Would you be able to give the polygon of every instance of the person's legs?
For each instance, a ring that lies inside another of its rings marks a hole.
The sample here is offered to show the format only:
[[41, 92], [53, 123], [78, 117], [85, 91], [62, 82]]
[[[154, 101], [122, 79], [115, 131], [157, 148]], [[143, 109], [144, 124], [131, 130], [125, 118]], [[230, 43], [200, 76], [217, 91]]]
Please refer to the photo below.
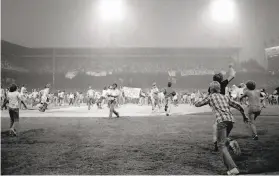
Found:
[[109, 114], [109, 118], [112, 118], [112, 116], [114, 109], [114, 105], [112, 101], [110, 100], [108, 103], [109, 108], [110, 110]]
[[220, 150], [221, 156], [225, 165], [229, 172], [230, 171], [236, 168], [238, 168], [237, 167], [230, 154], [228, 150], [229, 142], [229, 141], [227, 137], [227, 132], [228, 124], [233, 122], [227, 122], [229, 123], [223, 122], [217, 124], [217, 137], [218, 145]]
[[153, 112], [155, 108], [155, 99], [153, 98], [151, 98], [152, 110]]
[[214, 151], [218, 151], [217, 138], [217, 123], [215, 120], [215, 123], [213, 125], [213, 139], [214, 147]]
[[112, 104], [111, 108], [112, 106], [112, 112], [118, 117], [119, 117], [119, 113], [115, 110], [116, 102], [114, 101], [113, 100]]
[[90, 110], [91, 109], [92, 99], [93, 98], [89, 98], [88, 101], [88, 110]]
[[19, 110], [18, 108], [14, 109], [9, 108], [11, 109], [9, 109], [10, 121], [10, 134], [17, 135], [16, 132], [17, 129], [18, 131], [19, 123]]
[[255, 120], [256, 118], [259, 114], [259, 109], [256, 107], [250, 106], [248, 112], [249, 121], [248, 123], [251, 129], [252, 133], [254, 139], [256, 140], [258, 139], [257, 134], [257, 132], [255, 124]]
[[14, 126], [14, 115], [15, 117], [13, 110], [11, 109], [9, 109], [10, 121], [10, 128], [11, 130]]
[[171, 107], [171, 98], [167, 98], [165, 104], [166, 102], [165, 109], [166, 115], [169, 116]]

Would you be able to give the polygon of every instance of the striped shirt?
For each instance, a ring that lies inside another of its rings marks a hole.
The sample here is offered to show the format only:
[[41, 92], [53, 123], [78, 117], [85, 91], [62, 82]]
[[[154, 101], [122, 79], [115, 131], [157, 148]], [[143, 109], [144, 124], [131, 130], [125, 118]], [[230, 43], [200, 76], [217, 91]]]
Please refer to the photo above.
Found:
[[230, 107], [232, 107], [238, 110], [242, 113], [244, 113], [244, 110], [241, 105], [236, 102], [232, 100], [227, 96], [223, 95], [219, 93], [214, 93], [209, 95], [200, 101], [195, 104], [196, 107], [200, 107], [209, 104], [216, 116], [216, 122], [219, 123], [227, 121], [235, 122], [234, 118], [230, 110]]

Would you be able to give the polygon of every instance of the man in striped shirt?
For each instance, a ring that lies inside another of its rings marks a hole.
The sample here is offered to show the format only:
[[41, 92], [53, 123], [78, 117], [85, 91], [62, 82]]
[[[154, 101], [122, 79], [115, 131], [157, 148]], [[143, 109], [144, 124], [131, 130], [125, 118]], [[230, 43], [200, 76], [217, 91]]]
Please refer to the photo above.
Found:
[[223, 159], [224, 163], [228, 170], [228, 175], [234, 175], [239, 173], [239, 172], [236, 165], [233, 160], [228, 150], [229, 145], [232, 149], [233, 149], [234, 153], [238, 155], [241, 153], [238, 144], [235, 140], [231, 141], [228, 137], [233, 127], [233, 123], [235, 122], [234, 118], [230, 110], [230, 106], [240, 111], [243, 116], [244, 123], [245, 122], [249, 121], [248, 120], [241, 105], [232, 100], [227, 96], [223, 95], [220, 93], [221, 89], [220, 83], [216, 81], [213, 81], [210, 85], [210, 95], [209, 95], [200, 101], [195, 103], [195, 107], [200, 107], [209, 104], [216, 116], [217, 130], [217, 140], [218, 146], [220, 149], [221, 155]]

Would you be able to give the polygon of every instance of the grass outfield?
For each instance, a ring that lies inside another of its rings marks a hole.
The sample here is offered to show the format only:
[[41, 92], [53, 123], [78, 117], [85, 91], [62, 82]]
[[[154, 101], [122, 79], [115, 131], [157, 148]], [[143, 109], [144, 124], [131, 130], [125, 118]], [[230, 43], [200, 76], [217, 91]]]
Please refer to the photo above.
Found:
[[[167, 117], [163, 116], [143, 117], [125, 117], [118, 119], [96, 118], [40, 118], [20, 118], [21, 130], [22, 132], [18, 138], [12, 138], [7, 136], [9, 122], [9, 118], [2, 118], [1, 135], [1, 174], [115, 174], [225, 174], [226, 170], [218, 152], [211, 152], [212, 146], [212, 126], [214, 118], [212, 113], [199, 114]], [[242, 121], [242, 119], [238, 114], [235, 116], [237, 121], [231, 134], [232, 138], [236, 138], [238, 141], [242, 150], [242, 155], [238, 157], [234, 156], [236, 163], [243, 174], [259, 174], [279, 171], [279, 108], [269, 108], [264, 110], [263, 115], [257, 119], [257, 124], [259, 136], [259, 141], [253, 141], [250, 136], [251, 132]]]

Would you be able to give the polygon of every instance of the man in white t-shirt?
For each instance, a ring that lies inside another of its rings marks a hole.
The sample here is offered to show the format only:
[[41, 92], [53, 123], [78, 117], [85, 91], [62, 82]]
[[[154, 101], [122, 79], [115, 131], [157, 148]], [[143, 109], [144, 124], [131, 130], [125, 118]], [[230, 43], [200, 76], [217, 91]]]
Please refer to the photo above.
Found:
[[22, 99], [19, 92], [17, 90], [17, 86], [14, 84], [12, 84], [8, 93], [7, 94], [7, 98], [1, 108], [3, 108], [4, 105], [5, 107], [7, 103], [9, 108], [10, 122], [10, 135], [17, 135], [17, 130], [19, 123], [19, 110], [20, 104], [23, 104], [26, 109], [28, 108]]
[[156, 83], [153, 83], [151, 90], [151, 97], [152, 107], [152, 111], [154, 111], [157, 105], [158, 107], [159, 105], [159, 100], [158, 93], [159, 95], [159, 90], [156, 85]]
[[195, 99], [196, 95], [193, 91], [190, 96], [191, 101], [191, 105], [194, 105], [195, 101]]
[[69, 95], [69, 105], [74, 105], [74, 94], [71, 92]]
[[88, 110], [92, 109], [91, 108], [91, 104], [93, 107], [94, 101], [95, 92], [91, 87], [90, 85], [89, 88], [87, 92], [88, 104]]
[[65, 91], [60, 91], [58, 94], [58, 102], [59, 106], [63, 106], [62, 105], [64, 102], [65, 95]]
[[[22, 100], [25, 101], [27, 100], [27, 90], [25, 85], [22, 85], [21, 89], [20, 90], [20, 95]], [[19, 106], [21, 110], [22, 108], [21, 103]]]
[[45, 112], [45, 111], [47, 108], [49, 101], [49, 100], [50, 84], [47, 84], [44, 89], [40, 91], [41, 97], [41, 106], [39, 107], [39, 111], [44, 112]]

